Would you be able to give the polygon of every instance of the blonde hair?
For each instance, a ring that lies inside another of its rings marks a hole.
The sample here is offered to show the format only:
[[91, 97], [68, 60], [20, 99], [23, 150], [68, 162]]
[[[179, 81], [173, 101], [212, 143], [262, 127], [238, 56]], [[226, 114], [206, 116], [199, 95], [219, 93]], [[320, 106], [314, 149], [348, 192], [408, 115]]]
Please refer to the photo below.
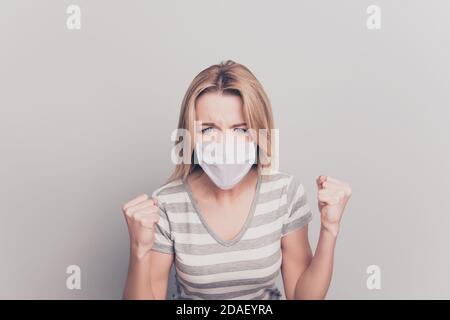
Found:
[[[243, 110], [244, 118], [247, 124], [247, 128], [260, 132], [258, 136], [251, 135], [257, 144], [258, 154], [257, 163], [259, 171], [265, 167], [270, 167], [272, 160], [268, 164], [268, 159], [272, 157], [273, 144], [271, 132], [274, 127], [274, 123], [271, 105], [269, 99], [264, 90], [261, 84], [249, 69], [243, 65], [235, 62], [231, 60], [227, 60], [209, 67], [200, 72], [192, 81], [188, 88], [182, 101], [178, 124], [178, 129], [182, 129], [187, 130], [191, 137], [194, 137], [195, 106], [198, 97], [206, 93], [213, 92], [235, 95], [241, 97], [243, 105]], [[190, 155], [191, 162], [187, 163], [183, 162], [176, 165], [175, 170], [169, 178], [167, 182], [175, 180], [179, 178], [185, 179], [190, 173], [196, 169], [199, 165], [194, 163], [194, 146], [191, 142], [189, 150], [182, 149], [179, 155], [183, 157]], [[265, 144], [261, 144], [259, 139], [263, 136], [265, 140]], [[259, 129], [267, 129], [262, 135]], [[175, 142], [175, 146], [181, 142], [181, 138]], [[186, 151], [190, 153], [188, 155], [182, 154]]]

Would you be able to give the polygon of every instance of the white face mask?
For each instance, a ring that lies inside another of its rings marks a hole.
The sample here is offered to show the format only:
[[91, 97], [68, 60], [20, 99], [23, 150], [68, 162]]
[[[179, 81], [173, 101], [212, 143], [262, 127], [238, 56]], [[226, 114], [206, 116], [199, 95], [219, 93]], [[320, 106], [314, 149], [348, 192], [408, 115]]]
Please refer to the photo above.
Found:
[[240, 182], [250, 170], [256, 159], [256, 145], [254, 141], [246, 142], [232, 143], [220, 143], [216, 142], [196, 143], [196, 152], [200, 167], [219, 188], [226, 190], [230, 189]]

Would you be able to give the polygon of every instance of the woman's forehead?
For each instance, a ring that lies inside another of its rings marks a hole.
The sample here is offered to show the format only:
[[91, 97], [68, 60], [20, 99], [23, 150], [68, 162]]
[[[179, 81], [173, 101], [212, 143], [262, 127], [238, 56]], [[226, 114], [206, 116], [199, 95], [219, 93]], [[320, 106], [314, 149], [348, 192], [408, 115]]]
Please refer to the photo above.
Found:
[[230, 95], [224, 95], [216, 93], [208, 93], [203, 95], [197, 100], [196, 107], [196, 120], [204, 122], [213, 122], [219, 124], [235, 124], [245, 122], [241, 97]]

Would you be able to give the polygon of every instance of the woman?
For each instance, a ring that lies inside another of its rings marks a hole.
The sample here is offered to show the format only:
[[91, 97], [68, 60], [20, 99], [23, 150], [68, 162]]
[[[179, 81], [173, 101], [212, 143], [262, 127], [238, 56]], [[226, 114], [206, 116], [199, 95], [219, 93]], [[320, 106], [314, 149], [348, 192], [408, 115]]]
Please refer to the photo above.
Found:
[[[308, 238], [308, 224], [313, 216], [303, 185], [292, 175], [274, 170], [274, 142], [270, 130], [274, 128], [270, 102], [260, 83], [246, 67], [232, 61], [209, 67], [199, 73], [192, 82], [183, 100], [178, 127], [179, 131], [189, 134], [177, 140], [177, 153], [183, 158], [168, 181], [150, 196], [144, 194], [126, 203], [123, 208], [129, 231], [131, 248], [128, 275], [123, 297], [127, 299], [165, 299], [171, 265], [175, 262], [176, 271], [177, 299], [280, 299], [281, 293], [274, 283], [281, 270], [286, 299], [325, 299], [332, 275], [334, 249], [342, 215], [351, 193], [350, 185], [329, 176], [319, 176], [316, 181], [318, 188], [318, 205], [321, 216], [321, 229], [316, 251], [313, 256]], [[219, 162], [234, 153], [241, 156], [241, 161]]]

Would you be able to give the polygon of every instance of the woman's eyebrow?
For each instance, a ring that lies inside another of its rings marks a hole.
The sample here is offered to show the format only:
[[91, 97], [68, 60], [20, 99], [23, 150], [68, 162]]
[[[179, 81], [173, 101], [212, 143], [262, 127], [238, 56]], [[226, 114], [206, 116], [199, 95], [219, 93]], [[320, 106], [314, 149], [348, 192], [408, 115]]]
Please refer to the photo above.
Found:
[[[204, 126], [208, 126], [219, 127], [213, 122], [202, 122], [201, 125]], [[246, 123], [244, 122], [242, 123], [240, 123], [232, 125], [231, 128], [239, 127], [242, 126], [246, 126]]]
[[201, 122], [201, 125], [204, 126], [215, 126], [216, 128], [216, 124], [212, 122]]
[[239, 123], [232, 126], [234, 128], [235, 127], [246, 126], [246, 124], [244, 121], [243, 123]]

